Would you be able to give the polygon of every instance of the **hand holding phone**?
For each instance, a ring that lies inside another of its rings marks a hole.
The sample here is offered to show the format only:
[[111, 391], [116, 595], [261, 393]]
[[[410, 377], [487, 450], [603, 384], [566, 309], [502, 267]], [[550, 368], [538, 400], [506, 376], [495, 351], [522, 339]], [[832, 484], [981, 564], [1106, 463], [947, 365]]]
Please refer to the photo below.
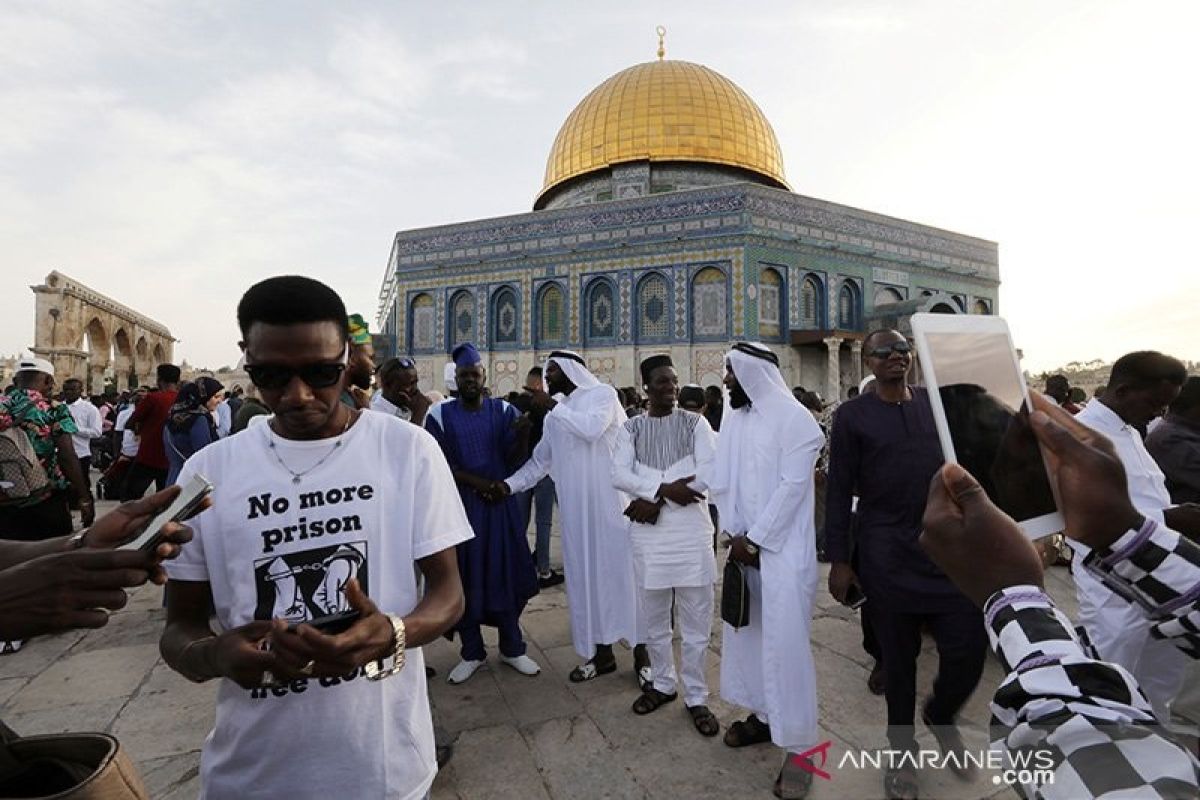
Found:
[[344, 632], [356, 621], [360, 618], [361, 614], [357, 609], [349, 609], [349, 610], [333, 613], [305, 621], [289, 623], [288, 630], [294, 633], [301, 624], [310, 625], [322, 633], [328, 635], [334, 635]]
[[213, 490], [213, 485], [203, 476], [197, 473], [182, 489], [175, 499], [168, 507], [148, 521], [132, 538], [120, 545], [115, 549], [148, 551], [153, 550], [161, 541], [162, 529], [167, 523], [185, 520], [199, 510], [204, 501]]

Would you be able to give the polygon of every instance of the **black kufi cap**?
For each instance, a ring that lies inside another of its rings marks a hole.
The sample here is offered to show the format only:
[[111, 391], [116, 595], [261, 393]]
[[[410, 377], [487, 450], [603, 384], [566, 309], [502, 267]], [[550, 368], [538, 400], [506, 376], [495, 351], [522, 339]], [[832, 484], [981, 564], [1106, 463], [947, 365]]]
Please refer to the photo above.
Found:
[[640, 365], [640, 371], [643, 383], [648, 383], [653, 370], [661, 367], [668, 366], [673, 367], [674, 365], [670, 356], [666, 354], [656, 354], [643, 360]]

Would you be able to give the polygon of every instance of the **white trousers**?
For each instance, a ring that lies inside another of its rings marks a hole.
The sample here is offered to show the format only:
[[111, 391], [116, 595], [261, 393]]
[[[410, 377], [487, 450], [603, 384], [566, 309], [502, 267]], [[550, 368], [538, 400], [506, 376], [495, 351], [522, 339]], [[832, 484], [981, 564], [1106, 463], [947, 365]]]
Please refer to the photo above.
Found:
[[685, 704], [691, 706], [706, 704], [708, 689], [705, 674], [706, 653], [709, 642], [714, 601], [714, 588], [707, 586], [681, 587], [670, 589], [642, 589], [642, 604], [646, 634], [645, 641], [653, 672], [653, 685], [656, 690], [668, 694], [675, 692], [677, 679], [672, 641], [671, 610], [674, 597], [675, 616], [681, 637], [681, 660], [679, 674], [682, 680]]

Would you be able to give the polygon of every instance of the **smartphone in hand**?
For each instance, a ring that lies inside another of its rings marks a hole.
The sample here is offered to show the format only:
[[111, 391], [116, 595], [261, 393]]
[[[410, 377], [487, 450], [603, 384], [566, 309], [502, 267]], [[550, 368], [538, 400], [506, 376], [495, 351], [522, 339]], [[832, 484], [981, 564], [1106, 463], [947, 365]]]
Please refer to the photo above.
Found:
[[361, 616], [360, 612], [354, 608], [345, 611], [329, 614], [306, 621], [288, 624], [289, 630], [294, 631], [300, 624], [307, 624], [328, 635], [335, 635], [343, 632], [350, 628]]
[[151, 550], [157, 546], [161, 540], [161, 530], [168, 522], [181, 522], [196, 513], [205, 498], [213, 491], [214, 487], [204, 476], [197, 473], [187, 483], [169, 506], [153, 518], [135, 535], [117, 548], [121, 550]]

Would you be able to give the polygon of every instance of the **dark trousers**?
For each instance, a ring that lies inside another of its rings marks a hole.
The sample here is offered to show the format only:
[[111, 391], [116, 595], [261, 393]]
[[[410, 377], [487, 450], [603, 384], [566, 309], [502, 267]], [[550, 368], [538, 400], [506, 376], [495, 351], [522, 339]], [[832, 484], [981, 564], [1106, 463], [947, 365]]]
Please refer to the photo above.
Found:
[[893, 749], [915, 750], [916, 662], [921, 649], [921, 628], [927, 624], [938, 648], [939, 664], [928, 706], [931, 723], [948, 726], [976, 688], [982, 673], [988, 645], [982, 614], [973, 608], [937, 613], [895, 613], [887, 603], [869, 602], [870, 624], [881, 651], [886, 672], [886, 690], [888, 737]]
[[92, 459], [92, 457], [90, 456], [78, 458], [84, 481], [86, 487], [90, 490], [92, 486], [90, 475]]
[[122, 494], [122, 501], [136, 500], [144, 496], [147, 490], [152, 483], [156, 486], [156, 490], [160, 491], [166, 487], [167, 469], [157, 469], [140, 462], [134, 462], [126, 476]]
[[[498, 620], [499, 648], [502, 655], [512, 658], [525, 654], [526, 648], [518, 622], [518, 615], [509, 613]], [[461, 623], [458, 631], [461, 646], [460, 653], [462, 659], [476, 661], [486, 659], [486, 650], [479, 624]]]
[[70, 534], [73, 530], [73, 521], [70, 510], [70, 499], [68, 491], [56, 491], [36, 505], [25, 507], [8, 506], [0, 508], [0, 539], [28, 541], [38, 541]]
[[879, 643], [872, 627], [872, 616], [870, 610], [870, 601], [868, 600], [860, 609], [860, 624], [862, 635], [862, 648], [877, 662], [882, 664], [883, 658]]

